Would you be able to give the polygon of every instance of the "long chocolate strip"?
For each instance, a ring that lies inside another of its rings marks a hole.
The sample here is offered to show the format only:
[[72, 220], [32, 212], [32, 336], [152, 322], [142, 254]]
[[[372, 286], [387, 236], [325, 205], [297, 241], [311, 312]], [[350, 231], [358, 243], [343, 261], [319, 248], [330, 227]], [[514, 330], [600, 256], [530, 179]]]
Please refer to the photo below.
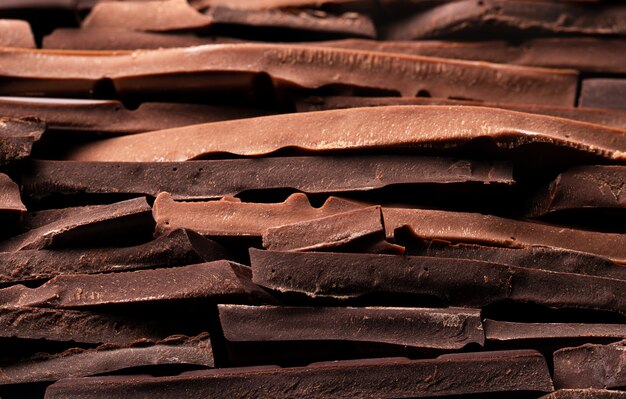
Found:
[[47, 388], [46, 399], [96, 399], [105, 396], [110, 398], [161, 399], [182, 396], [191, 399], [213, 397], [271, 397], [276, 399], [297, 397], [322, 398], [334, 397], [373, 398], [426, 397], [494, 392], [521, 391], [551, 392], [553, 387], [545, 360], [537, 351], [503, 351], [491, 352], [445, 355], [435, 359], [421, 360], [410, 360], [402, 358], [373, 359], [316, 363], [305, 367], [281, 368], [274, 366], [242, 368], [231, 368], [189, 372], [170, 377], [129, 376], [99, 377], [62, 380]]
[[[267, 155], [280, 149], [293, 148], [315, 152], [349, 150], [360, 150], [432, 147], [456, 147], [475, 139], [491, 139], [499, 146], [510, 148], [532, 143], [544, 143], [599, 156], [618, 162], [626, 160], [626, 131], [564, 119], [491, 108], [458, 106], [391, 106], [387, 107], [361, 108], [273, 116], [192, 126], [108, 139], [79, 146], [66, 156], [66, 160], [83, 161], [133, 162], [164, 161], [183, 161], [213, 154], [226, 153], [249, 156]], [[302, 126], [307, 126], [307, 133], [303, 135]]]
[[249, 303], [266, 299], [268, 295], [250, 281], [250, 272], [247, 267], [228, 261], [217, 261], [208, 263], [172, 268], [92, 275], [82, 274], [57, 276], [37, 288], [28, 288], [22, 285], [16, 285], [0, 290], [0, 304], [4, 306], [30, 306], [64, 308], [77, 308], [119, 304], [162, 303], [166, 301], [193, 300], [221, 301], [221, 303]]
[[622, 391], [586, 388], [588, 389], [560, 389], [552, 393], [540, 397], [539, 399], [626, 399], [626, 392]]
[[129, 235], [144, 235], [152, 230], [153, 221], [151, 215], [151, 208], [144, 197], [120, 202], [79, 213], [72, 217], [61, 219], [49, 224], [29, 231], [0, 243], [0, 252], [8, 252], [26, 249], [41, 249], [49, 247], [68, 244], [89, 243], [94, 244], [93, 240], [103, 240], [112, 239], [117, 240]]
[[253, 10], [277, 9], [308, 8], [330, 8], [334, 10], [347, 11], [365, 7], [370, 8], [374, 6], [373, 0], [191, 0], [190, 2], [195, 8], [200, 9], [212, 6], [220, 6], [234, 9]]
[[0, 283], [15, 282], [22, 282], [50, 278], [64, 274], [81, 273], [85, 274], [115, 272], [152, 268], [160, 268], [192, 264], [224, 259], [229, 259], [227, 252], [223, 247], [191, 231], [181, 230], [175, 230], [148, 243], [131, 247], [113, 248], [44, 250], [27, 250], [0, 253]]
[[542, 216], [549, 213], [567, 210], [602, 209], [620, 210], [626, 212], [626, 167], [618, 166], [578, 166], [569, 169], [561, 174], [545, 188], [540, 191], [534, 196], [529, 205], [528, 216]]
[[286, 44], [229, 44], [118, 53], [86, 52], [71, 52], [44, 50], [0, 49], [0, 76], [3, 84], [0, 88], [0, 95], [26, 95], [33, 92], [56, 97], [93, 95], [99, 82], [109, 80], [117, 94], [174, 92], [179, 93], [219, 91], [241, 89], [249, 91], [256, 75], [261, 73], [269, 75], [274, 84], [287, 89], [300, 88], [313, 89], [331, 85], [338, 85], [396, 92], [411, 98], [424, 89], [434, 97], [457, 97], [477, 100], [571, 106], [575, 104], [578, 81], [576, 71], [554, 70], [432, 58]]
[[511, 165], [503, 162], [486, 162], [445, 158], [402, 156], [382, 156], [371, 155], [363, 157], [289, 157], [178, 162], [122, 163], [45, 161], [33, 161], [22, 177], [23, 194], [32, 198], [42, 198], [54, 193], [73, 194], [85, 194], [132, 193], [155, 196], [160, 192], [169, 192], [176, 200], [209, 199], [237, 195], [250, 190], [279, 189], [292, 189], [313, 194], [372, 190], [392, 185], [417, 184], [456, 184], [465, 183], [514, 184]]
[[45, 125], [38, 121], [33, 119], [13, 119], [0, 117], [0, 166], [19, 160], [23, 159], [29, 156], [31, 152], [33, 144], [41, 138], [46, 129]]
[[152, 341], [145, 339], [126, 345], [107, 344], [94, 349], [71, 349], [60, 353], [44, 355], [38, 354], [31, 358], [21, 360], [2, 365], [2, 372], [0, 376], [0, 385], [28, 383], [47, 381], [55, 381], [63, 378], [78, 377], [107, 373], [134, 367], [168, 365], [191, 365], [207, 367], [214, 367], [213, 353], [208, 334], [192, 338], [181, 336], [173, 336], [161, 341]]
[[587, 231], [558, 226], [504, 218], [490, 215], [446, 211], [419, 209], [383, 208], [383, 217], [388, 237], [393, 237], [395, 229], [404, 226], [408, 226], [414, 231], [415, 235], [424, 239], [432, 239], [448, 241], [458, 243], [483, 244], [493, 246], [521, 248], [535, 245], [567, 249], [595, 254], [610, 258], [615, 262], [626, 263], [626, 235], [620, 234]]
[[108, 205], [81, 205], [83, 206], [78, 206], [62, 208], [55, 208], [39, 210], [26, 213], [20, 227], [24, 233], [25, 232], [49, 224], [62, 219], [71, 218], [76, 217], [74, 216], [87, 211], [94, 210]]
[[605, 338], [626, 339], [626, 325], [622, 324], [594, 324], [572, 323], [527, 323], [498, 321], [486, 319], [484, 323], [485, 337], [488, 341], [506, 341], [539, 340], [546, 339], [559, 340], [577, 338]]
[[554, 361], [554, 383], [557, 388], [623, 388], [626, 384], [626, 348], [623, 342], [614, 344], [604, 345], [587, 344], [579, 347], [562, 349], [555, 352], [553, 357]]
[[0, 19], [0, 47], [11, 47], [32, 48], [36, 48], [35, 42], [31, 28], [28, 22], [20, 20]]
[[509, 1], [503, 0], [465, 0], [443, 4], [413, 16], [391, 26], [387, 36], [391, 39], [401, 40], [461, 37], [491, 37], [494, 27], [500, 29], [504, 35], [508, 33], [525, 37], [536, 35], [550, 36], [559, 35], [622, 36], [626, 35], [626, 7], [620, 4], [596, 4], [587, 6], [564, 2]]
[[592, 79], [583, 79], [579, 103], [580, 107], [605, 108], [612, 108], [626, 110], [626, 79], [611, 79], [596, 78]]
[[508, 300], [524, 303], [532, 303], [557, 308], [573, 308], [611, 311], [626, 314], [626, 300], [621, 293], [626, 286], [626, 281], [583, 275], [529, 269], [481, 261], [408, 256], [310, 252], [285, 252], [263, 251], [250, 248], [254, 283], [281, 292], [297, 292], [315, 298], [353, 299], [368, 294], [405, 294], [440, 299], [445, 305], [479, 307]]
[[219, 305], [220, 322], [226, 339], [232, 342], [265, 341], [276, 341], [339, 340], [373, 342], [410, 346], [420, 348], [443, 349], [459, 349], [470, 343], [484, 344], [484, 334], [479, 310], [456, 308], [433, 309], [419, 308], [387, 308], [290, 307], [227, 305]]
[[20, 215], [26, 212], [26, 208], [22, 202], [18, 185], [12, 181], [10, 177], [4, 174], [0, 173], [0, 217], [3, 218], [5, 214], [16, 214]]

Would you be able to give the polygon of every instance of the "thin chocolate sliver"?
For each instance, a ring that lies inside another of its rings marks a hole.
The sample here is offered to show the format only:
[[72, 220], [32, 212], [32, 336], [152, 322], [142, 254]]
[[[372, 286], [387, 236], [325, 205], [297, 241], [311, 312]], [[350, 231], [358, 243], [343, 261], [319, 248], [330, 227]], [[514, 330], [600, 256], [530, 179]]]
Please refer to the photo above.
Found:
[[90, 210], [94, 210], [108, 205], [85, 205], [81, 206], [60, 208], [56, 208], [39, 210], [37, 211], [27, 212], [20, 226], [23, 232], [38, 228], [62, 219], [71, 218], [80, 213]]
[[18, 185], [12, 181], [10, 177], [4, 174], [0, 173], [0, 220], [7, 218], [11, 218], [11, 214], [19, 216], [26, 212], [26, 208], [22, 202]]
[[30, 155], [34, 142], [38, 141], [42, 136], [46, 129], [44, 124], [36, 120], [27, 118], [23, 119], [13, 119], [0, 117], [0, 166], [19, 160], [26, 158]]
[[588, 344], [573, 348], [567, 348], [559, 350], [554, 353], [554, 383], [556, 388], [623, 388], [626, 384], [626, 348], [623, 342], [614, 344], [604, 345]]
[[578, 339], [611, 338], [617, 340], [626, 339], [626, 324], [594, 324], [572, 323], [539, 323], [495, 321], [487, 319], [484, 323], [485, 337], [487, 341], [518, 341], [541, 340], [557, 340]]
[[626, 110], [626, 79], [593, 78], [593, 79], [583, 79], [579, 103], [580, 107], [619, 109]]
[[622, 391], [598, 389], [586, 388], [588, 389], [560, 389], [552, 393], [540, 397], [539, 399], [626, 399], [626, 392]]
[[0, 47], [36, 48], [35, 41], [28, 21], [7, 19], [0, 19]]

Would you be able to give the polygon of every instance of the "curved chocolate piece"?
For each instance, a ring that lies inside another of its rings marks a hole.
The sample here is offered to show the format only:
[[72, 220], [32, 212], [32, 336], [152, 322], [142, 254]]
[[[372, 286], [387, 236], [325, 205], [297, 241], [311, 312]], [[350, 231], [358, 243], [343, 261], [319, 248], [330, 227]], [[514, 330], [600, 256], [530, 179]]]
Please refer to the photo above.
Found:
[[511, 341], [534, 340], [560, 340], [586, 338], [588, 339], [597, 338], [605, 338], [626, 339], [626, 324], [594, 324], [572, 323], [527, 323], [498, 321], [486, 319], [484, 323], [485, 337], [488, 341]]
[[[544, 143], [600, 156], [615, 161], [626, 161], [626, 131], [557, 118], [483, 107], [435, 106], [391, 106], [387, 107], [361, 108], [273, 116], [193, 126], [108, 139], [79, 146], [66, 156], [66, 160], [119, 162], [184, 161], [212, 154], [225, 153], [249, 156], [266, 155], [283, 148], [296, 148], [312, 152], [433, 147], [455, 147], [479, 138], [492, 140], [502, 147], [511, 148], [532, 143]], [[308, 134], [302, 134], [302, 126], [307, 126]]]
[[257, 284], [281, 292], [298, 292], [313, 298], [351, 299], [374, 293], [403, 294], [418, 296], [435, 297], [447, 305], [458, 306], [480, 307], [508, 300], [524, 303], [532, 303], [557, 308], [573, 308], [611, 311], [626, 315], [626, 299], [621, 293], [626, 287], [626, 281], [583, 275], [529, 269], [481, 261], [408, 256], [310, 252], [285, 252], [263, 251], [251, 248], [250, 255], [253, 272], [253, 281]]
[[579, 103], [580, 107], [606, 108], [626, 110], [626, 79], [611, 79], [596, 78], [592, 79], [583, 79]]
[[544, 396], [542, 396], [538, 399], [626, 399], [626, 392], [621, 391], [594, 389], [561, 389]]
[[62, 380], [50, 386], [46, 392], [46, 399], [96, 399], [105, 396], [110, 398], [161, 399], [183, 396], [189, 399], [213, 397], [270, 397], [278, 399], [306, 396], [312, 398], [342, 397], [379, 398], [422, 397], [516, 391], [530, 391], [551, 392], [553, 388], [546, 362], [542, 355], [534, 350], [508, 351], [444, 355], [435, 359], [413, 360], [402, 358], [370, 359], [316, 363], [303, 367], [281, 368], [275, 366], [219, 369], [187, 372], [179, 375], [166, 377], [134, 376], [97, 377]]
[[521, 248], [532, 246], [543, 246], [567, 249], [595, 254], [609, 258], [618, 263], [626, 263], [626, 234], [605, 233], [574, 229], [560, 226], [536, 223], [481, 214], [419, 209], [383, 208], [383, 218], [388, 237], [392, 238], [396, 228], [408, 226], [413, 230], [415, 235], [424, 239], [431, 239], [448, 241], [456, 243], [484, 244], [490, 246]]
[[37, 48], [30, 25], [27, 21], [7, 19], [0, 19], [0, 47]]
[[21, 200], [19, 187], [16, 183], [12, 181], [10, 177], [0, 172], [0, 218], [4, 219], [12, 214], [17, 214], [19, 219], [22, 214], [26, 212], [26, 208]]
[[494, 28], [501, 31], [500, 35], [523, 36], [585, 35], [594, 36], [626, 36], [626, 7], [620, 4], [594, 4], [590, 6], [564, 2], [518, 1], [513, 2], [505, 0], [464, 0], [441, 5], [394, 24], [389, 29], [387, 38], [399, 40], [462, 37], [490, 37]]
[[459, 308], [429, 309], [423, 308], [401, 308], [379, 307], [355, 308], [323, 307], [319, 308], [230, 305], [219, 305], [220, 322], [226, 339], [231, 342], [298, 341], [337, 340], [374, 342], [434, 349], [460, 349], [471, 343], [484, 344], [484, 334], [479, 310]]
[[623, 342], [614, 344], [604, 345], [587, 344], [579, 347], [562, 349], [555, 352], [553, 356], [554, 362], [554, 383], [556, 388], [623, 388], [626, 384], [626, 348]]
[[0, 117], [0, 166], [28, 157], [31, 152], [33, 144], [40, 139], [46, 129], [45, 125], [38, 121], [33, 119], [13, 119]]

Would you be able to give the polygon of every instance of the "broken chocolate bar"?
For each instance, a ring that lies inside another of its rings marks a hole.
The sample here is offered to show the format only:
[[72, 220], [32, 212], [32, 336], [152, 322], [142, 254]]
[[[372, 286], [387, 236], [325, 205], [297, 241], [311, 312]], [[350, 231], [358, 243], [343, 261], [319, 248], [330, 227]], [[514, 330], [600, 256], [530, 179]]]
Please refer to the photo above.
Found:
[[579, 103], [580, 107], [605, 108], [626, 109], [626, 79], [615, 79], [596, 78], [592, 79], [583, 79]]
[[33, 119], [12, 119], [0, 117], [0, 166], [28, 157], [30, 155], [34, 142], [39, 140], [45, 131], [45, 125], [38, 121]]
[[314, 307], [283, 307], [265, 306], [219, 305], [220, 322], [226, 339], [232, 342], [267, 341], [302, 341], [335, 340], [374, 342], [433, 349], [460, 349], [471, 343], [484, 344], [484, 336], [479, 310], [456, 308], [445, 308], [441, 309], [372, 307], [362, 308]]
[[0, 19], [0, 47], [36, 48], [34, 37], [28, 22], [20, 20]]
[[314, 8], [329, 9], [340, 11], [352, 11], [356, 9], [366, 8], [369, 9], [375, 6], [373, 0], [191, 0], [190, 2], [196, 9], [201, 9], [212, 6], [221, 6], [234, 9], [253, 10], [278, 9], [291, 9], [296, 8], [309, 9]]
[[554, 352], [554, 383], [556, 388], [623, 388], [626, 384], [626, 349], [624, 342], [606, 345], [588, 344], [579, 347], [562, 349]]
[[10, 177], [4, 174], [0, 173], [0, 220], [18, 219], [26, 212], [26, 208], [21, 200], [19, 188], [16, 183], [11, 180]]
[[62, 219], [73, 218], [78, 214], [82, 213], [89, 210], [94, 210], [108, 205], [85, 205], [83, 206], [79, 206], [63, 208], [44, 209], [37, 211], [27, 212], [20, 226], [23, 232], [38, 228]]
[[626, 392], [620, 391], [597, 389], [560, 389], [545, 396], [541, 396], [539, 399], [626, 399]]
[[552, 392], [553, 387], [545, 360], [538, 352], [526, 350], [443, 355], [436, 359], [412, 360], [400, 358], [372, 359], [316, 363], [303, 367], [282, 368], [274, 366], [241, 368], [230, 368], [188, 372], [169, 377], [131, 376], [95, 377], [62, 380], [50, 386], [45, 394], [47, 399], [73, 399], [120, 398], [125, 397], [159, 399], [184, 396], [189, 399], [213, 397], [270, 397], [278, 399], [306, 396], [312, 398], [342, 397], [377, 398], [424, 397], [501, 392], [524, 391]]
[[529, 323], [511, 322], [491, 320], [487, 319], [484, 323], [485, 337], [488, 341], [511, 341], [534, 340], [542, 340], [549, 339], [553, 340], [605, 338], [613, 338], [617, 340], [626, 339], [626, 324], [594, 324], [572, 323]]

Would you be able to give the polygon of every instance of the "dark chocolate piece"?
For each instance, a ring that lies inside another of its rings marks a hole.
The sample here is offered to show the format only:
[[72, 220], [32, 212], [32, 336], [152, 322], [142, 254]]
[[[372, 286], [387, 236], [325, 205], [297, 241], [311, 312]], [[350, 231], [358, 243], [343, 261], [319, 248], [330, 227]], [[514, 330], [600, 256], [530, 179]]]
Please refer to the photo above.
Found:
[[118, 304], [161, 303], [165, 301], [188, 300], [206, 300], [210, 302], [231, 303], [250, 303], [268, 297], [265, 293], [250, 281], [250, 270], [245, 266], [228, 261], [213, 262], [173, 268], [91, 275], [81, 274], [57, 276], [37, 288], [28, 288], [22, 285], [16, 285], [0, 290], [0, 305], [5, 306], [31, 306], [61, 308], [76, 308]]
[[436, 298], [446, 305], [480, 307], [508, 300], [524, 303], [532, 303], [557, 308], [573, 308], [611, 311], [626, 314], [626, 298], [620, 293], [626, 288], [626, 281], [583, 275], [529, 269], [481, 261], [410, 256], [309, 252], [285, 252], [263, 251], [251, 248], [250, 253], [254, 283], [281, 292], [293, 292], [302, 293], [314, 298], [352, 299], [368, 294], [388, 293]]
[[99, 377], [62, 380], [50, 386], [46, 393], [46, 399], [86, 399], [107, 397], [111, 398], [160, 399], [184, 396], [189, 399], [215, 397], [270, 397], [278, 399], [299, 397], [318, 398], [338, 397], [365, 398], [431, 397], [436, 396], [494, 392], [529, 391], [551, 392], [553, 388], [545, 359], [536, 351], [503, 351], [445, 355], [435, 359], [411, 360], [400, 358], [373, 359], [316, 363], [304, 367], [280, 368], [275, 366], [240, 368], [228, 368], [189, 372], [169, 377], [131, 376]]
[[573, 348], [560, 349], [554, 353], [554, 383], [556, 388], [623, 388], [626, 384], [626, 349], [624, 342], [606, 345], [588, 344]]
[[23, 359], [2, 365], [2, 372], [0, 376], [0, 385], [29, 383], [47, 381], [55, 381], [63, 378], [87, 376], [101, 374], [135, 367], [167, 365], [191, 365], [209, 367], [214, 367], [213, 353], [208, 334], [204, 334], [196, 337], [173, 336], [161, 341], [153, 341], [145, 339], [126, 345], [107, 344], [94, 349], [84, 349], [74, 348], [58, 354], [37, 354], [31, 358]]
[[26, 208], [22, 202], [18, 185], [10, 179], [10, 177], [4, 174], [0, 173], [0, 220], [2, 220], [6, 217], [12, 214], [17, 214], [19, 219], [22, 214], [26, 212]]
[[75, 162], [53, 161], [34, 161], [22, 177], [23, 194], [39, 199], [55, 193], [72, 194], [85, 194], [131, 193], [155, 196], [160, 192], [169, 192], [174, 200], [209, 199], [236, 195], [246, 191], [270, 189], [293, 189], [313, 194], [373, 190], [391, 185], [418, 184], [454, 184], [475, 182], [494, 184], [514, 184], [511, 164], [499, 162], [486, 162], [445, 158], [402, 156], [381, 156], [370, 155], [361, 157], [288, 157], [177, 162], [130, 163]]
[[31, 152], [33, 144], [41, 138], [45, 130], [45, 125], [38, 121], [33, 119], [12, 119], [0, 117], [0, 166], [28, 157]]
[[6, 19], [0, 19], [0, 47], [36, 48], [34, 37], [29, 24], [27, 21]]
[[37, 211], [27, 212], [20, 226], [24, 232], [49, 224], [62, 219], [73, 218], [78, 214], [91, 210], [97, 209], [108, 205], [84, 205], [86, 206], [81, 206], [62, 208], [46, 209]]
[[622, 324], [594, 324], [572, 323], [530, 323], [526, 322], [522, 323], [516, 322], [497, 321], [488, 319], [484, 321], [485, 338], [489, 341], [511, 341], [534, 340], [543, 340], [547, 339], [556, 340], [587, 338], [605, 338], [626, 339], [626, 325]]
[[364, 8], [368, 9], [374, 6], [373, 0], [191, 0], [190, 2], [195, 8], [200, 9], [212, 6], [220, 6], [234, 9], [251, 10], [284, 9], [302, 8], [307, 9], [314, 8], [329, 9], [341, 11], [349, 11]]
[[102, 244], [98, 240], [106, 241], [107, 239], [117, 241], [133, 236], [131, 239], [137, 239], [136, 235], [143, 237], [151, 233], [154, 222], [151, 216], [151, 208], [144, 198], [136, 198], [89, 210], [76, 214], [69, 218], [64, 218], [14, 237], [0, 243], [0, 252], [7, 252], [28, 249], [41, 249], [53, 246], [61, 246], [71, 244], [81, 244], [88, 243], [92, 245]]
[[13, 282], [21, 282], [51, 278], [59, 275], [76, 273], [91, 274], [134, 270], [152, 268], [160, 268], [206, 262], [230, 258], [225, 249], [219, 245], [191, 231], [181, 230], [175, 230], [150, 242], [131, 247], [113, 248], [44, 250], [25, 250], [13, 252], [0, 252], [0, 283]]
[[232, 342], [293, 341], [341, 340], [352, 341], [374, 342], [433, 349], [460, 349], [471, 343], [484, 344], [483, 329], [479, 310], [458, 308], [438, 309], [414, 308], [386, 308], [290, 307], [227, 305], [219, 305], [220, 322], [226, 339]]
[[605, 390], [595, 389], [561, 389], [544, 396], [542, 396], [538, 399], [626, 399], [626, 392], [622, 391]]
[[605, 108], [626, 109], [626, 79], [615, 79], [596, 78], [592, 79], [584, 79], [582, 82], [582, 87], [579, 102], [580, 107]]

